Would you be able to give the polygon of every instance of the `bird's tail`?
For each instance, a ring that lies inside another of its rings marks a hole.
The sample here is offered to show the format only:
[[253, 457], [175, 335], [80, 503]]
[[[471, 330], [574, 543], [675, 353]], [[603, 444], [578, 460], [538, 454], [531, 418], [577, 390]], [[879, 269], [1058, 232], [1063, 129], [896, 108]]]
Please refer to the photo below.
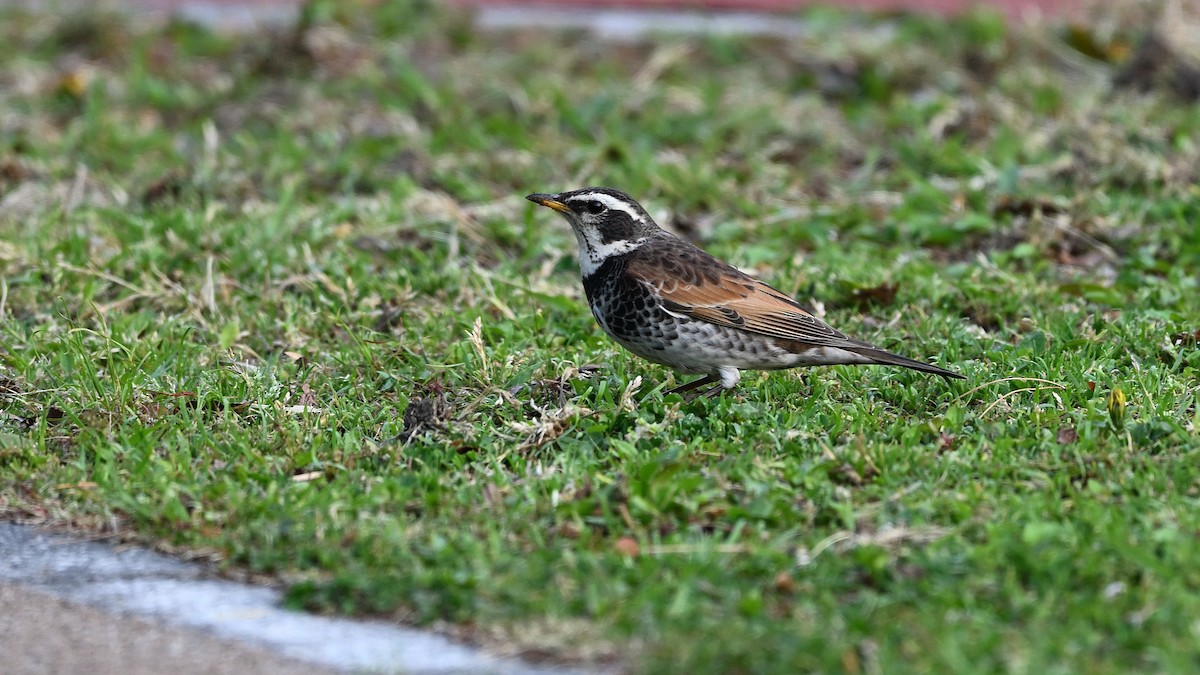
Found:
[[870, 360], [874, 364], [899, 366], [937, 375], [947, 379], [966, 379], [964, 376], [939, 367], [911, 359], [876, 348], [859, 348], [852, 351]]

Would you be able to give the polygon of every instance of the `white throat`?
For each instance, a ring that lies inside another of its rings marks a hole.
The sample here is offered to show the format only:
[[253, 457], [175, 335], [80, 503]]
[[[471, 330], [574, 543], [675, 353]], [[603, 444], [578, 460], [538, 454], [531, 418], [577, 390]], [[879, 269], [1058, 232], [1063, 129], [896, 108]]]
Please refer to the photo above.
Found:
[[[582, 276], [586, 278], [594, 274], [605, 261], [613, 256], [623, 254], [636, 249], [643, 245], [648, 238], [644, 237], [634, 240], [623, 240], [606, 243], [588, 238], [577, 230], [576, 235], [579, 245], [579, 259]], [[597, 237], [598, 233], [593, 230], [588, 234]]]

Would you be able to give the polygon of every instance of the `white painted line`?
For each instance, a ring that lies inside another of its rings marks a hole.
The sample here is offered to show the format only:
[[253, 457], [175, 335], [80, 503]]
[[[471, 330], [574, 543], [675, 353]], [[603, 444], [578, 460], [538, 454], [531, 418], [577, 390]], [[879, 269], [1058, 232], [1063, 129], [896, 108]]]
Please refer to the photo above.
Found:
[[499, 658], [434, 633], [378, 621], [363, 621], [312, 615], [281, 608], [279, 590], [208, 577], [202, 567], [139, 548], [118, 548], [102, 542], [79, 542], [66, 535], [52, 534], [0, 521], [0, 580], [105, 610], [203, 630], [223, 638], [236, 640], [299, 660], [345, 671], [434, 675], [465, 674], [524, 675], [581, 673], [585, 671], [536, 665], [516, 659]]

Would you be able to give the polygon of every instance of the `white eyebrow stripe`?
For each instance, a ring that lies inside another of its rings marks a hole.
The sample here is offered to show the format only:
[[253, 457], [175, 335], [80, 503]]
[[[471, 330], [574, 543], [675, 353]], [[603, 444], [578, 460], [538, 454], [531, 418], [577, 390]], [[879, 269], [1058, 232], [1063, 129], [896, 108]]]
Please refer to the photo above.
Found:
[[625, 201], [604, 193], [596, 192], [590, 192], [572, 196], [566, 201], [570, 202], [583, 201], [596, 201], [601, 203], [607, 208], [611, 210], [621, 211], [629, 215], [632, 220], [636, 222], [643, 222], [644, 218], [640, 212], [631, 204]]

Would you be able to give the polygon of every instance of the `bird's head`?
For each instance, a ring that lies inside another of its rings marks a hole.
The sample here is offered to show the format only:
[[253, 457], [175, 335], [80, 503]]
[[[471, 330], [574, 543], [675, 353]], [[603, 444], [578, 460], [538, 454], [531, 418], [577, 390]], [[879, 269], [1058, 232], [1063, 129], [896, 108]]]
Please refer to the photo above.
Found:
[[624, 193], [610, 188], [591, 187], [555, 194], [536, 193], [526, 196], [529, 200], [561, 213], [572, 226], [580, 247], [580, 265], [586, 278], [610, 257], [634, 250], [660, 229], [637, 201]]

